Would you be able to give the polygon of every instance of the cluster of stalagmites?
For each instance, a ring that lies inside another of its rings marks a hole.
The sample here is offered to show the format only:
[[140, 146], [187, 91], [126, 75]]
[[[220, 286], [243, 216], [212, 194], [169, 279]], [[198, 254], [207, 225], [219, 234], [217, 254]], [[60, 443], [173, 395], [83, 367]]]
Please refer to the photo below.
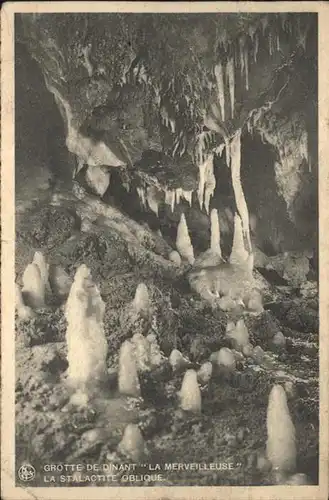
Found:
[[[118, 370], [118, 392], [123, 396], [134, 398], [141, 398], [140, 374], [151, 371], [164, 363], [168, 363], [176, 374], [183, 374], [181, 387], [177, 394], [180, 408], [186, 413], [202, 413], [202, 390], [210, 382], [214, 370], [234, 371], [241, 356], [254, 358], [257, 362], [264, 353], [259, 346], [253, 347], [250, 342], [248, 330], [242, 317], [237, 322], [229, 321], [226, 328], [226, 336], [231, 344], [232, 349], [225, 347], [211, 354], [209, 360], [204, 362], [198, 369], [192, 368], [193, 364], [178, 349], [173, 349], [168, 359], [161, 352], [156, 335], [152, 332], [145, 336], [140, 333], [136, 333], [122, 343], [119, 353]], [[65, 307], [65, 314], [67, 321], [66, 341], [68, 366], [67, 373], [67, 381], [73, 392], [71, 403], [85, 406], [101, 382], [106, 381], [109, 371], [107, 365], [108, 344], [105, 336], [103, 323], [105, 307], [98, 288], [93, 281], [89, 270], [85, 265], [81, 265], [76, 272]], [[274, 385], [270, 393], [267, 414], [267, 427], [266, 460], [270, 463], [272, 468], [279, 476], [279, 480], [298, 485], [300, 481], [299, 474], [288, 476], [296, 470], [296, 452], [295, 429], [289, 412], [285, 390], [279, 385]], [[32, 263], [27, 266], [23, 276], [23, 290], [16, 286], [16, 307], [19, 318], [31, 317], [40, 307], [44, 307], [46, 290], [49, 289], [48, 274], [48, 267], [42, 253], [36, 252]], [[125, 429], [117, 451], [136, 461], [140, 460], [145, 454], [145, 443], [139, 427], [135, 424], [129, 424]], [[129, 309], [135, 319], [139, 316], [146, 318], [151, 314], [152, 306], [148, 290], [145, 284], [139, 283]], [[23, 301], [22, 292], [27, 303]]]

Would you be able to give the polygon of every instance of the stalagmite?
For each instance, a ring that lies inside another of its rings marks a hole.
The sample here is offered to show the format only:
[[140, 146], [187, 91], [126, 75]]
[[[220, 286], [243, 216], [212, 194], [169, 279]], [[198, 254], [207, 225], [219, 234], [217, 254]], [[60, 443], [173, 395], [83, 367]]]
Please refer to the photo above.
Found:
[[173, 370], [177, 370], [185, 367], [190, 363], [188, 359], [185, 358], [181, 352], [177, 349], [173, 349], [169, 357], [169, 362], [173, 369]]
[[217, 84], [217, 89], [221, 112], [221, 116], [223, 123], [225, 120], [225, 100], [224, 83], [224, 79], [222, 63], [220, 62], [215, 66], [214, 71], [215, 75]]
[[149, 207], [152, 211], [158, 218], [158, 212], [159, 206], [157, 198], [156, 199], [157, 192], [156, 188], [153, 186], [148, 186], [146, 191], [146, 195], [147, 201]]
[[210, 361], [206, 361], [208, 362], [203, 363], [197, 373], [197, 377], [200, 384], [204, 384], [208, 383], [211, 378], [213, 369], [212, 363]]
[[136, 189], [140, 200], [144, 208], [146, 207], [146, 195], [145, 191], [143, 187], [137, 187]]
[[193, 191], [191, 191], [183, 190], [182, 193], [183, 198], [187, 201], [188, 201], [189, 205], [192, 206], [192, 197]]
[[233, 352], [228, 348], [224, 347], [219, 350], [219, 351], [212, 353], [209, 360], [219, 366], [222, 366], [228, 369], [233, 370], [234, 370], [236, 366], [236, 363], [235, 358]]
[[171, 190], [165, 189], [165, 204], [171, 207], [171, 211], [174, 212], [175, 204], [175, 190]]
[[22, 295], [21, 290], [18, 284], [15, 284], [15, 307], [17, 314], [18, 318], [23, 321], [26, 321], [34, 317], [35, 315], [34, 311], [28, 306], [25, 305], [23, 299]]
[[235, 214], [234, 219], [234, 232], [232, 249], [231, 254], [229, 260], [231, 264], [242, 266], [246, 266], [249, 255], [245, 248], [244, 243], [243, 233], [241, 219], [238, 214]]
[[118, 446], [118, 450], [124, 455], [130, 458], [135, 462], [139, 462], [145, 454], [145, 445], [143, 437], [139, 428], [137, 424], [129, 423], [126, 427], [121, 441]]
[[210, 246], [211, 252], [217, 255], [222, 256], [220, 244], [220, 233], [219, 222], [218, 213], [217, 209], [212, 209], [210, 217], [211, 219], [211, 244]]
[[76, 388], [85, 393], [90, 389], [94, 388], [96, 382], [104, 379], [107, 373], [106, 360], [108, 348], [104, 330], [103, 320], [105, 309], [105, 305], [101, 297], [97, 286], [93, 283], [89, 269], [83, 264], [77, 269], [66, 305], [65, 314], [68, 324], [66, 333], [68, 368], [67, 374], [69, 382]]
[[295, 429], [289, 411], [286, 394], [282, 386], [278, 385], [274, 385], [270, 393], [267, 414], [267, 457], [272, 464], [273, 469], [283, 472], [294, 472], [296, 465], [296, 450]]
[[179, 392], [180, 402], [180, 407], [185, 411], [196, 413], [201, 413], [201, 392], [198, 384], [197, 377], [197, 373], [194, 369], [190, 369], [185, 372], [181, 388]]
[[41, 308], [45, 306], [45, 286], [41, 274], [39, 267], [34, 263], [32, 264], [28, 264], [23, 274], [22, 280], [23, 286], [22, 290], [22, 294], [24, 298], [24, 302], [29, 306], [33, 308]]
[[50, 292], [51, 291], [49, 281], [49, 265], [48, 265], [44, 256], [41, 252], [37, 251], [36, 253], [35, 251], [34, 257], [32, 263], [37, 265], [40, 271], [41, 277], [45, 287], [45, 291]]
[[242, 37], [239, 38], [239, 42], [240, 60], [240, 66], [241, 76], [243, 76], [245, 60], [244, 59], [244, 41]]
[[156, 367], [157, 367], [163, 364], [166, 359], [164, 355], [162, 353], [159, 346], [156, 335], [152, 333], [152, 334], [147, 335], [146, 339], [147, 339], [150, 345], [150, 362], [151, 368]]
[[234, 348], [240, 350], [241, 350], [246, 346], [249, 344], [249, 335], [248, 330], [245, 324], [243, 319], [239, 319], [234, 329], [227, 330], [226, 333], [227, 338], [229, 338], [233, 343]]
[[235, 117], [234, 116], [235, 98], [235, 76], [234, 61], [233, 57], [232, 57], [228, 59], [228, 60], [226, 68], [226, 74], [229, 86], [230, 101], [231, 113], [231, 118]]
[[150, 367], [150, 344], [146, 337], [145, 337], [140, 333], [135, 333], [132, 338], [131, 341], [134, 347], [134, 353], [136, 362], [137, 370], [140, 372], [144, 372], [149, 371]]
[[49, 273], [49, 280], [52, 291], [59, 299], [64, 300], [68, 297], [72, 283], [72, 281], [70, 277], [62, 266], [50, 266]]
[[263, 312], [264, 311], [262, 297], [261, 293], [257, 290], [256, 289], [251, 291], [248, 298], [248, 303], [247, 305], [248, 309], [258, 314]]
[[178, 251], [183, 259], [185, 259], [192, 265], [194, 262], [194, 252], [193, 248], [189, 234], [187, 225], [184, 213], [182, 213], [179, 224], [177, 229], [176, 246]]
[[118, 384], [118, 388], [120, 393], [124, 395], [133, 397], [138, 398], [141, 394], [135, 357], [134, 354], [134, 346], [130, 341], [126, 340], [121, 346], [119, 356]]
[[86, 182], [99, 196], [103, 196], [107, 190], [110, 184], [110, 175], [109, 171], [101, 167], [89, 166], [86, 172]]
[[233, 188], [235, 196], [236, 205], [242, 221], [242, 226], [245, 237], [246, 237], [249, 248], [248, 251], [251, 253], [252, 248], [251, 243], [249, 225], [249, 214], [245, 198], [242, 187], [240, 174], [241, 164], [241, 130], [239, 130], [234, 136], [231, 142], [230, 148], [231, 158], [231, 171]]
[[144, 283], [141, 283], [137, 286], [134, 299], [132, 304], [132, 308], [138, 313], [139, 313], [146, 318], [150, 317], [151, 309], [151, 304], [147, 287]]
[[207, 213], [209, 213], [210, 200], [214, 193], [216, 186], [216, 179], [214, 175], [214, 170], [213, 155], [209, 155], [207, 159], [203, 163], [199, 164], [199, 176], [198, 197], [200, 209], [202, 209], [204, 204]]
[[257, 33], [256, 32], [255, 39], [253, 46], [254, 50], [253, 53], [254, 57], [254, 61], [256, 64], [257, 60], [258, 53], [259, 47], [259, 38]]

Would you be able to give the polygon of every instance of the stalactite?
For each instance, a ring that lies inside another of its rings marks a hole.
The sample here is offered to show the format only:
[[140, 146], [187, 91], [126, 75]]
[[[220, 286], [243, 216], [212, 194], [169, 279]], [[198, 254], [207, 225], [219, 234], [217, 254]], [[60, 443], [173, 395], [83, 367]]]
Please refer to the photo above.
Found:
[[232, 56], [228, 61], [226, 67], [226, 74], [229, 86], [230, 101], [231, 109], [231, 118], [235, 117], [234, 116], [235, 98], [235, 78], [234, 61]]
[[243, 53], [244, 58], [245, 76], [245, 84], [246, 90], [249, 90], [249, 66], [248, 53], [248, 49], [246, 45], [244, 48], [244, 55]]
[[225, 120], [225, 98], [224, 83], [224, 79], [222, 63], [220, 62], [215, 66], [214, 71], [215, 75], [217, 84], [218, 97], [220, 105], [221, 112], [221, 116], [223, 123]]
[[134, 346], [129, 340], [125, 340], [121, 346], [119, 356], [118, 386], [120, 394], [137, 398], [140, 397], [141, 393], [140, 385], [139, 381], [138, 374], [134, 352]]
[[45, 306], [45, 286], [41, 274], [39, 267], [35, 263], [28, 264], [23, 274], [22, 280], [23, 284], [22, 294], [27, 305], [35, 309], [41, 308]]
[[170, 190], [165, 188], [165, 204], [171, 207], [171, 211], [174, 212], [175, 204], [175, 190]]
[[214, 193], [216, 186], [216, 179], [214, 175], [214, 166], [213, 157], [211, 157], [207, 163], [207, 166], [205, 174], [205, 187], [204, 200], [204, 204], [207, 214], [209, 214], [210, 202], [211, 199]]
[[146, 200], [145, 189], [142, 187], [137, 187], [136, 189], [140, 200], [142, 204], [143, 207], [146, 208]]
[[245, 236], [249, 247], [248, 250], [251, 253], [252, 246], [251, 245], [249, 225], [249, 215], [247, 206], [241, 182], [240, 172], [241, 164], [241, 130], [238, 130], [234, 136], [231, 142], [231, 171], [233, 188], [235, 196], [236, 205], [238, 210], [241, 217], [243, 230]]
[[157, 198], [156, 200], [157, 191], [155, 187], [153, 186], [148, 186], [146, 191], [146, 195], [147, 201], [149, 207], [152, 211], [158, 218], [158, 207], [159, 209]]
[[255, 39], [253, 46], [253, 50], [254, 60], [255, 64], [257, 62], [257, 58], [259, 49], [259, 37], [257, 33], [256, 32]]
[[192, 197], [193, 191], [191, 190], [192, 191], [183, 190], [182, 193], [183, 198], [187, 201], [188, 201], [189, 205], [192, 206]]
[[218, 213], [217, 209], [212, 209], [211, 214], [211, 246], [210, 246], [212, 253], [216, 254], [217, 255], [222, 256], [220, 244], [220, 231]]
[[201, 413], [201, 392], [198, 383], [197, 377], [197, 373], [194, 369], [190, 369], [186, 371], [184, 376], [180, 392], [179, 391], [180, 401], [180, 405], [183, 410], [188, 411], [195, 413]]
[[241, 76], [243, 76], [244, 68], [244, 41], [242, 37], [240, 37], [239, 40], [240, 58], [240, 66]]
[[274, 385], [270, 393], [267, 414], [267, 457], [275, 469], [282, 472], [294, 472], [296, 467], [296, 451], [295, 428], [291, 418], [287, 402], [286, 393], [281, 385]]
[[192, 265], [194, 262], [194, 252], [193, 248], [189, 234], [184, 213], [182, 213], [181, 216], [177, 231], [176, 245], [177, 249], [180, 254], [182, 258], [184, 258]]

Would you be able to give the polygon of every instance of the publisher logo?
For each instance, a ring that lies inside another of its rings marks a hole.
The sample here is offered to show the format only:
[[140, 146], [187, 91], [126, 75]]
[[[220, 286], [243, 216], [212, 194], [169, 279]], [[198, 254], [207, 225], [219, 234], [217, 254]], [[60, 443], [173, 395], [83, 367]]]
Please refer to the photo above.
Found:
[[36, 470], [35, 469], [32, 465], [28, 464], [25, 464], [21, 466], [18, 471], [18, 476], [20, 480], [25, 481], [30, 481], [34, 479], [36, 474]]

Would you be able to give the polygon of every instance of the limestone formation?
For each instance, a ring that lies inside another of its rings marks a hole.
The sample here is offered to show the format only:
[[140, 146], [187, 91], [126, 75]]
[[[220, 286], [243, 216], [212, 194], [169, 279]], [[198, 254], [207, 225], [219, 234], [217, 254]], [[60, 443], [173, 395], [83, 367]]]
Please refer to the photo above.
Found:
[[180, 406], [183, 410], [195, 413], [201, 413], [201, 392], [198, 383], [197, 377], [197, 373], [194, 369], [190, 369], [185, 372], [182, 384], [179, 394], [180, 400]]
[[124, 455], [131, 459], [135, 462], [139, 462], [145, 454], [145, 445], [143, 437], [139, 428], [136, 424], [131, 423], [126, 426], [124, 431], [122, 439], [118, 446], [118, 450]]
[[94, 389], [98, 382], [105, 379], [107, 371], [106, 362], [108, 348], [104, 330], [103, 320], [105, 309], [105, 305], [101, 297], [98, 289], [92, 280], [90, 270], [83, 264], [77, 269], [66, 305], [65, 314], [68, 324], [66, 333], [68, 368], [68, 380], [71, 385], [86, 393]]
[[187, 225], [184, 213], [182, 213], [179, 224], [177, 230], [176, 246], [178, 251], [183, 259], [187, 260], [190, 264], [194, 264], [194, 252], [193, 248], [189, 234]]
[[23, 274], [22, 280], [23, 284], [22, 293], [24, 300], [25, 304], [35, 309], [41, 308], [45, 306], [45, 285], [38, 265], [34, 263], [28, 264]]
[[281, 385], [274, 385], [270, 393], [267, 412], [267, 457], [272, 464], [273, 469], [283, 472], [294, 472], [296, 467], [296, 443], [295, 428], [288, 407], [286, 393]]
[[141, 394], [140, 386], [137, 369], [133, 344], [127, 340], [121, 346], [119, 356], [118, 384], [118, 388], [120, 393], [127, 396], [138, 398]]

